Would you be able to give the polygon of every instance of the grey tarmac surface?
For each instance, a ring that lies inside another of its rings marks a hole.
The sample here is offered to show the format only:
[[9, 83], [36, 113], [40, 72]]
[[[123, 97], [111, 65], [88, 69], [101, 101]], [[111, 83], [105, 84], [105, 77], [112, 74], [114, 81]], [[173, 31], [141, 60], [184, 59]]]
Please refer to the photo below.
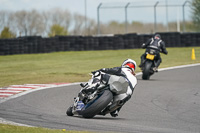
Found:
[[97, 116], [92, 119], [85, 119], [78, 116], [70, 117], [66, 115], [67, 108], [73, 103], [73, 99], [78, 93], [80, 88], [79, 85], [75, 85], [66, 87], [52, 88], [33, 92], [7, 101], [0, 104], [0, 117], [7, 120], [28, 125], [57, 129], [76, 130], [82, 130], [104, 132], [104, 131], [130, 133], [200, 133], [200, 66], [190, 67], [161, 71], [152, 76], [148, 82], [141, 79], [141, 76], [137, 76], [138, 82], [131, 99], [124, 105], [120, 112], [118, 117], [114, 118], [109, 115], [103, 116]]

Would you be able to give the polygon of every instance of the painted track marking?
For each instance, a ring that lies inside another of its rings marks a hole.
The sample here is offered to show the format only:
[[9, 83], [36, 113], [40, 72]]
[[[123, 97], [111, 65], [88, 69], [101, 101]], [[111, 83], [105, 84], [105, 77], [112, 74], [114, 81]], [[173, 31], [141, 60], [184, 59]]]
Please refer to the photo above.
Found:
[[11, 96], [15, 95], [19, 93], [24, 92], [35, 89], [41, 90], [40, 89], [50, 88], [57, 87], [69, 84], [70, 83], [54, 83], [52, 84], [33, 84], [17, 85], [11, 85], [7, 87], [1, 88], [0, 89], [0, 104], [3, 101], [7, 100], [5, 99]]

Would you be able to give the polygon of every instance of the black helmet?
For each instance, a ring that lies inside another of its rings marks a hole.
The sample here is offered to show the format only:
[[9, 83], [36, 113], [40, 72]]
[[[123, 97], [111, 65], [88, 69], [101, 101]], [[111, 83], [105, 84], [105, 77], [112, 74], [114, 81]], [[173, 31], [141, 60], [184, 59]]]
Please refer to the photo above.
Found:
[[161, 38], [160, 34], [155, 34], [154, 37], [154, 39], [161, 39]]

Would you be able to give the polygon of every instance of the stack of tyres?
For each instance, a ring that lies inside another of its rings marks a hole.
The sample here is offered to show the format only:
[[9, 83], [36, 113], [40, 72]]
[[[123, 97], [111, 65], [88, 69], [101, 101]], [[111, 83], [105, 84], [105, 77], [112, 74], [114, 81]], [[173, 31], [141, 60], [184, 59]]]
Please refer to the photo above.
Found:
[[98, 37], [99, 45], [99, 47], [95, 50], [108, 50], [109, 48], [109, 42], [108, 38], [110, 37], [106, 37], [102, 36], [104, 37]]
[[19, 45], [15, 39], [10, 39], [9, 38], [8, 43], [10, 50], [10, 54], [19, 54], [20, 53], [19, 49]]
[[158, 33], [160, 34], [162, 39], [165, 43], [167, 47], [180, 47], [181, 45], [181, 38], [179, 37], [181, 37], [179, 32], [161, 32], [163, 33]]
[[80, 37], [78, 36], [69, 36], [68, 39], [69, 44], [68, 42], [69, 46], [69, 51], [77, 51], [76, 48], [77, 44], [76, 46], [76, 41], [77, 37]]
[[153, 35], [151, 34], [139, 34], [137, 39], [138, 41], [138, 47], [141, 48], [142, 44], [147, 42], [148, 39], [152, 38]]
[[6, 44], [8, 44], [6, 40], [8, 39], [0, 39], [0, 55], [9, 55], [8, 51], [9, 53], [9, 46]]
[[[43, 38], [40, 36], [30, 36], [22, 37], [11, 39], [0, 39], [0, 55], [22, 54], [37, 53], [46, 53], [58, 51], [71, 51], [94, 50], [105, 50], [126, 49], [141, 48], [141, 45], [154, 35], [152, 34], [142, 34], [130, 33], [128, 34], [122, 34], [111, 36], [59, 36], [47, 38]], [[199, 46], [200, 42], [200, 33], [193, 33], [165, 32], [159, 33], [161, 35], [162, 39], [166, 44], [166, 47], [178, 47]]]
[[196, 33], [192, 33], [191, 38], [191, 42], [192, 46], [196, 46], [197, 42], [197, 34]]
[[190, 38], [189, 34], [185, 33], [184, 33], [180, 36], [182, 37], [181, 42], [183, 46], [184, 43], [184, 46], [189, 46], [190, 44]]
[[98, 50], [100, 46], [99, 39], [98, 37], [92, 37], [93, 39], [93, 41], [91, 45], [92, 45], [92, 49], [90, 50]]
[[136, 33], [128, 33], [130, 34], [126, 34], [123, 36], [124, 42], [124, 48], [127, 49], [138, 48], [138, 39], [136, 38], [138, 38]]
[[84, 41], [85, 41], [84, 37], [80, 36], [76, 39], [76, 48], [74, 48], [78, 51], [83, 51], [84, 49]]
[[195, 46], [200, 46], [200, 33], [196, 33], [196, 42]]
[[95, 50], [95, 48], [98, 44], [97, 40], [98, 41], [99, 40], [95, 39], [95, 37], [90, 36], [86, 36], [81, 39], [83, 39], [83, 43], [82, 41], [84, 48], [82, 49], [87, 50]]
[[27, 53], [38, 53], [39, 49], [38, 51], [39, 48], [41, 39], [42, 39], [41, 36], [30, 36], [26, 37], [22, 37], [19, 39], [22, 39], [24, 44], [22, 45], [28, 48], [27, 51]]
[[123, 35], [115, 35], [113, 41], [114, 49], [124, 49], [125, 47], [124, 48], [125, 45], [123, 37]]

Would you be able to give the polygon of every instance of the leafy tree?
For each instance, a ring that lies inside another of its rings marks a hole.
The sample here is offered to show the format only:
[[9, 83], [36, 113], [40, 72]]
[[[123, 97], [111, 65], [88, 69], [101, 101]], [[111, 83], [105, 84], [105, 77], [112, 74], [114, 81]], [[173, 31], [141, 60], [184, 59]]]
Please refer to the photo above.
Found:
[[9, 27], [4, 27], [4, 28], [1, 33], [0, 38], [15, 38], [17, 36], [15, 34], [10, 31]]
[[200, 31], [200, 0], [193, 0], [192, 3], [192, 14], [193, 12], [192, 18], [197, 30]]
[[55, 25], [52, 25], [50, 31], [48, 35], [50, 37], [52, 37], [56, 35], [67, 35], [68, 34], [67, 30], [63, 27], [57, 24], [53, 24]]

